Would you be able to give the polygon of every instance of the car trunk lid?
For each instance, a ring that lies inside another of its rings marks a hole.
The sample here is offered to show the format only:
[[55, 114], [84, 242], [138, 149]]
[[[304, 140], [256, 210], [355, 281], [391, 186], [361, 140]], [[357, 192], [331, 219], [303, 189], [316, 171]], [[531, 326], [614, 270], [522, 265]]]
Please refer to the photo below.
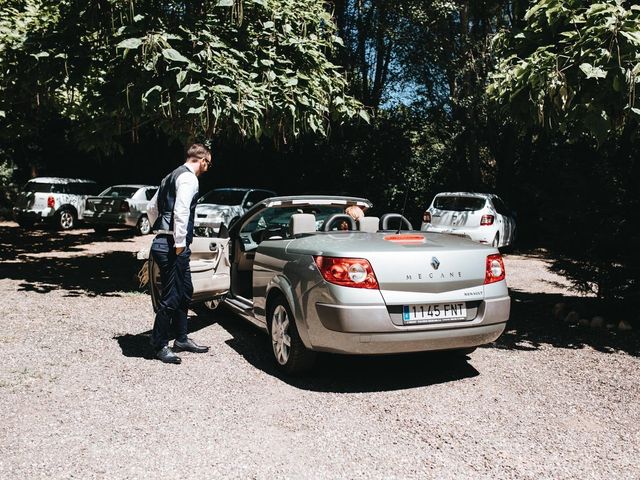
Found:
[[397, 235], [386, 233], [345, 232], [341, 234], [331, 234], [318, 233], [297, 239], [289, 244], [287, 252], [297, 251], [314, 255], [361, 258], [366, 258], [372, 266], [385, 301], [395, 298], [394, 292], [437, 293], [462, 290], [484, 285], [487, 254], [496, 253], [495, 249], [471, 241], [467, 239], [438, 233], [414, 232], [404, 235], [407, 241], [403, 242], [403, 234]]
[[123, 211], [123, 206], [127, 201], [127, 197], [102, 197], [98, 196], [96, 197], [89, 197], [86, 201], [86, 209], [99, 213], [118, 213]]

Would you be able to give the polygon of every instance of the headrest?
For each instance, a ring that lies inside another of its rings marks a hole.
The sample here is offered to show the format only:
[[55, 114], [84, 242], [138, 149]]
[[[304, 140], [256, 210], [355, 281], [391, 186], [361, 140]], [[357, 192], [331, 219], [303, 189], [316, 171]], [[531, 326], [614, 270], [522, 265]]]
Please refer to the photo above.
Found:
[[292, 215], [289, 222], [289, 232], [292, 236], [303, 233], [316, 232], [316, 222], [314, 214], [298, 213]]
[[379, 228], [379, 218], [371, 216], [372, 217], [365, 217], [367, 216], [361, 218], [358, 222], [358, 230], [366, 232], [377, 232]]

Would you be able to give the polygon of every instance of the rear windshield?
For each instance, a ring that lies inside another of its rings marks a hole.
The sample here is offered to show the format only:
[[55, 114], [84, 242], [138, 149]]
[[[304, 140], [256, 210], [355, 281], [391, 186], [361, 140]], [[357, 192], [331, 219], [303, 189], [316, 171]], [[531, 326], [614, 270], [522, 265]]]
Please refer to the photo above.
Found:
[[198, 203], [202, 203], [231, 206], [236, 205], [241, 205], [247, 191], [227, 190], [213, 190], [202, 196], [198, 201]]
[[321, 205], [307, 205], [296, 207], [270, 207], [263, 210], [255, 216], [243, 227], [242, 232], [252, 232], [263, 229], [284, 228], [288, 227], [291, 216], [297, 213], [309, 213], [314, 215], [316, 220], [316, 229], [320, 229], [323, 225], [325, 220], [334, 214], [340, 213], [344, 213], [344, 207]]
[[46, 193], [66, 193], [66, 184], [58, 184], [35, 182], [27, 182], [23, 188], [23, 192]]
[[110, 187], [102, 192], [99, 196], [114, 197], [121, 197], [130, 198], [137, 192], [139, 188], [135, 187]]
[[96, 194], [97, 187], [95, 183], [90, 182], [76, 183], [54, 183], [38, 182], [28, 181], [23, 188], [23, 192], [46, 193], [71, 194], [80, 195], [92, 195]]
[[434, 207], [441, 210], [460, 211], [475, 211], [484, 208], [486, 201], [484, 198], [459, 196], [458, 196], [441, 196], [434, 199]]

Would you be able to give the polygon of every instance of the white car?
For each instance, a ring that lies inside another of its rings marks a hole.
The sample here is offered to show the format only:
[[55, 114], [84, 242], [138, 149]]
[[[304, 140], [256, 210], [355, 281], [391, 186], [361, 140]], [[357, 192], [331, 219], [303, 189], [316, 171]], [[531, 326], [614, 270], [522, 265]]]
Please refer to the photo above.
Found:
[[222, 222], [228, 227], [232, 221], [240, 217], [253, 206], [259, 202], [267, 198], [276, 196], [275, 192], [269, 190], [246, 188], [220, 188], [209, 191], [199, 198], [195, 213], [195, 228], [198, 233], [206, 236], [206, 231], [217, 232]]
[[37, 177], [28, 181], [22, 189], [13, 208], [14, 218], [21, 227], [29, 227], [38, 222], [46, 222], [62, 230], [74, 229], [78, 222], [83, 220], [86, 200], [89, 196], [97, 194], [98, 190], [97, 184], [93, 180], [53, 177]]
[[515, 240], [516, 232], [515, 215], [497, 195], [482, 193], [458, 192], [444, 192], [436, 195], [428, 209], [423, 213], [422, 231], [452, 234], [467, 237], [474, 241], [485, 244], [489, 244], [496, 248], [511, 246]]

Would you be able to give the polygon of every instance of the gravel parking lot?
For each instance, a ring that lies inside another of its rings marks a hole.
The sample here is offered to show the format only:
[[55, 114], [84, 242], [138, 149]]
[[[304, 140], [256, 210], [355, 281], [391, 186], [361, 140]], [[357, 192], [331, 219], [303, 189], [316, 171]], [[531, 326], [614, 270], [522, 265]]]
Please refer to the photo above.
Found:
[[287, 478], [584, 478], [635, 479], [640, 478], [640, 386], [638, 380], [640, 348], [639, 333], [584, 329], [553, 319], [550, 311], [556, 302], [579, 303], [566, 289], [566, 281], [547, 272], [545, 258], [538, 255], [506, 255], [507, 274], [513, 301], [509, 330], [495, 343], [459, 360], [438, 353], [382, 357], [323, 356], [313, 372], [303, 378], [285, 378], [274, 369], [266, 336], [224, 310], [212, 312], [196, 309], [191, 316], [191, 337], [213, 348], [206, 355], [184, 354], [180, 367], [154, 361], [147, 342], [153, 316], [149, 296], [137, 288], [134, 280], [139, 264], [132, 255], [152, 241], [120, 230], [101, 236], [84, 229], [64, 234], [45, 230], [20, 231], [14, 223], [0, 223], [0, 320], [0, 410], [3, 426], [0, 435], [0, 477], [9, 479], [70, 478]]

